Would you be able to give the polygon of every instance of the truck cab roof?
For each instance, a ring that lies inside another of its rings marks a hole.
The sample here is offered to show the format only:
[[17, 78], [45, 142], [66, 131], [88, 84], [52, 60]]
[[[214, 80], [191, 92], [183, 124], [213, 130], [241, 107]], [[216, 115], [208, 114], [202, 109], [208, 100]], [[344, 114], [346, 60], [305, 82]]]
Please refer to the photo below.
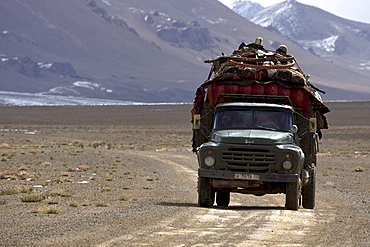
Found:
[[247, 108], [251, 107], [256, 108], [278, 108], [282, 110], [288, 110], [293, 111], [295, 110], [293, 106], [280, 104], [264, 103], [257, 103], [239, 102], [232, 102], [228, 103], [219, 103], [216, 107], [216, 109], [225, 108]]

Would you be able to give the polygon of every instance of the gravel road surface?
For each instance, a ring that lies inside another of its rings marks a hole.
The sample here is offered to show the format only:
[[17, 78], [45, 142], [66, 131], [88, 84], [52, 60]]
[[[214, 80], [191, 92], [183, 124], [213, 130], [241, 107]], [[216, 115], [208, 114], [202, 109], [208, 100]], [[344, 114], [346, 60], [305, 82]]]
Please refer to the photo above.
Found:
[[285, 210], [285, 195], [275, 195], [257, 196], [232, 194], [230, 207], [201, 208], [197, 206], [197, 158], [191, 151], [190, 105], [170, 106], [53, 107], [0, 107], [0, 225], [0, 246], [370, 246], [369, 182], [370, 178], [370, 138], [369, 115], [358, 117], [359, 113], [370, 112], [370, 102], [328, 104], [332, 111], [328, 116], [330, 129], [324, 132], [324, 137], [320, 142], [321, 149], [318, 158], [316, 208], [312, 210], [301, 208], [297, 211]]

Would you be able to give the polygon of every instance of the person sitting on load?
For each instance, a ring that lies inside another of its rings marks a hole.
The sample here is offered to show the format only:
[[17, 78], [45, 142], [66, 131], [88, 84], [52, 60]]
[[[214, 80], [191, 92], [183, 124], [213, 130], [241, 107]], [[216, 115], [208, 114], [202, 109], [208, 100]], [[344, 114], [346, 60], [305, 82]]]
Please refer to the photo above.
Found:
[[282, 54], [283, 55], [287, 55], [287, 53], [288, 49], [286, 45], [280, 45], [276, 50], [276, 52]]
[[[276, 53], [286, 56], [287, 54], [288, 49], [286, 45], [281, 45], [276, 49]], [[286, 61], [279, 61], [281, 62], [279, 63], [284, 65], [289, 63]]]
[[263, 46], [263, 38], [259, 37], [257, 37], [253, 43], [249, 43], [248, 45], [243, 42], [241, 43], [238, 49], [240, 50], [246, 47], [248, 48], [252, 48], [256, 49], [265, 50]]

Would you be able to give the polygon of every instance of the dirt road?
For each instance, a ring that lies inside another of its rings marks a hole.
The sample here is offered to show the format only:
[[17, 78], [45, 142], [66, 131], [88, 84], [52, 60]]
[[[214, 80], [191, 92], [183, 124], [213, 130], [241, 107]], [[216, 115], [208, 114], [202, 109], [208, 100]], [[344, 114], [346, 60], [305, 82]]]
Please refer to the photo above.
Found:
[[[0, 165], [0, 246], [370, 246], [370, 216], [369, 211], [370, 195], [368, 187], [370, 179], [370, 129], [367, 118], [356, 118], [356, 109], [370, 110], [370, 103], [341, 105], [337, 102], [331, 106], [335, 110], [329, 117], [330, 129], [324, 133], [318, 163], [316, 208], [312, 210], [301, 208], [297, 211], [284, 210], [285, 195], [268, 195], [260, 197], [232, 194], [230, 207], [201, 208], [197, 206], [197, 166], [196, 157], [191, 151], [189, 117], [190, 106], [166, 106], [86, 108], [63, 107], [59, 108], [0, 108], [0, 121], [3, 126], [1, 130], [0, 152], [2, 159]], [[35, 202], [25, 202], [20, 199], [33, 194], [42, 195], [42, 200]], [[25, 175], [23, 180], [14, 175]]]
[[159, 162], [159, 164], [176, 170], [178, 174], [178, 183], [175, 187], [181, 186], [181, 188], [189, 192], [188, 196], [182, 199], [175, 197], [175, 202], [167, 201], [162, 205], [177, 209], [162, 220], [156, 219], [156, 223], [145, 226], [138, 231], [131, 232], [102, 243], [98, 246], [244, 246], [369, 246], [369, 226], [364, 219], [369, 216], [360, 210], [356, 212], [352, 206], [348, 205], [348, 201], [336, 196], [334, 191], [327, 190], [320, 180], [319, 183], [317, 208], [315, 210], [301, 209], [294, 211], [284, 209], [285, 195], [271, 195], [260, 197], [245, 195], [232, 194], [231, 205], [226, 208], [215, 207], [210, 209], [197, 207], [195, 194], [197, 177], [194, 165], [196, 161], [194, 157], [184, 154], [174, 156], [170, 153], [144, 154]]

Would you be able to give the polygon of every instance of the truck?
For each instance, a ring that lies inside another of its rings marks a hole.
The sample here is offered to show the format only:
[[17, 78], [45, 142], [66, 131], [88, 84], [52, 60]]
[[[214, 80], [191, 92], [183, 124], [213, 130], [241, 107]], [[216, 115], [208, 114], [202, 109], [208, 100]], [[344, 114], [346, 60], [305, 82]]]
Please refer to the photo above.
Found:
[[330, 111], [324, 104], [319, 93], [325, 93], [310, 82], [308, 74], [303, 73], [294, 56], [284, 52], [267, 50], [255, 42], [250, 45], [242, 46], [229, 55], [223, 55], [204, 62], [212, 64], [208, 78], [196, 91], [191, 114], [193, 127], [192, 147], [197, 156], [198, 164], [198, 204], [202, 207], [212, 207], [216, 201], [217, 206], [227, 207], [230, 202], [230, 193], [251, 194], [257, 196], [268, 194], [285, 194], [285, 209], [296, 210], [300, 207], [311, 209], [315, 208], [315, 190], [318, 144], [322, 134], [321, 130], [329, 128], [325, 113]]

